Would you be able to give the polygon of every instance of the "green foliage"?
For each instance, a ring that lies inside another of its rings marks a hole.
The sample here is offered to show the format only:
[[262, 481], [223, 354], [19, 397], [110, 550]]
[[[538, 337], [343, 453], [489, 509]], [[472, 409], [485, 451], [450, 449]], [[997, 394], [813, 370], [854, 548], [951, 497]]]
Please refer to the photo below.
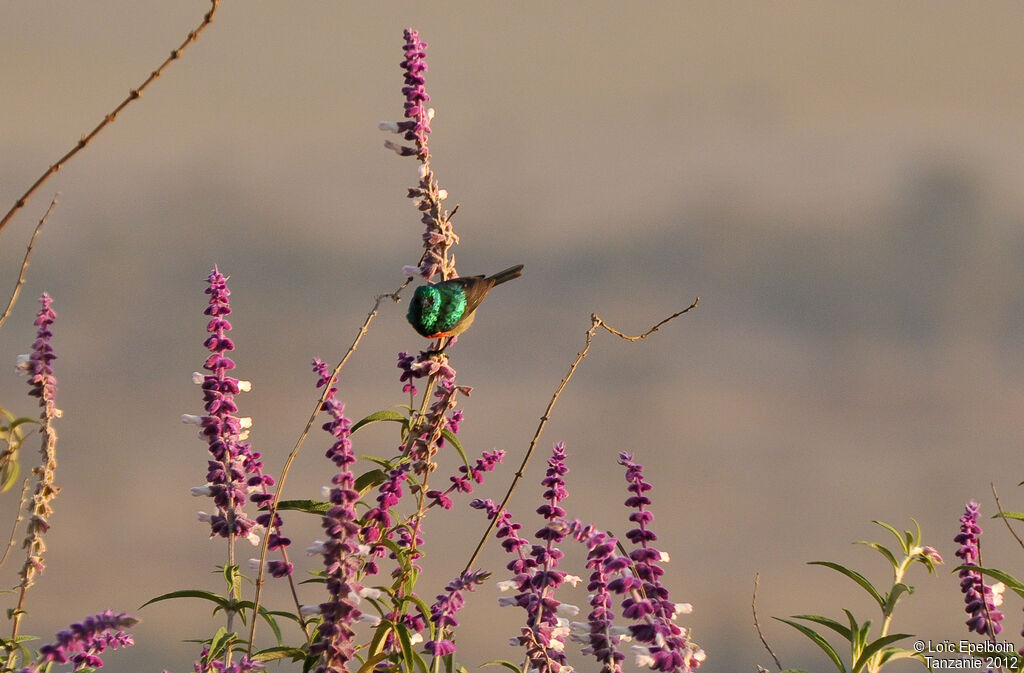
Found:
[[0, 492], [7, 492], [18, 479], [20, 472], [20, 464], [18, 460], [18, 452], [25, 439], [24, 432], [21, 426], [25, 424], [40, 425], [40, 420], [26, 417], [15, 417], [8, 409], [0, 408]]
[[515, 673], [522, 673], [521, 668], [515, 664], [507, 660], [490, 660], [481, 665], [481, 667], [488, 666], [501, 666]]
[[[794, 615], [791, 619], [775, 618], [804, 634], [826, 654], [839, 673], [876, 673], [887, 663], [901, 659], [914, 659], [926, 663], [923, 655], [911, 650], [894, 646], [898, 641], [911, 637], [911, 634], [889, 633], [897, 603], [914, 592], [914, 588], [902, 581], [911, 564], [919, 563], [925, 566], [929, 573], [934, 574], [936, 564], [943, 562], [933, 548], [921, 545], [921, 528], [914, 520], [914, 530], [901, 532], [881, 521], [873, 522], [892, 533], [900, 543], [900, 555], [878, 542], [862, 541], [855, 542], [877, 551], [893, 569], [893, 583], [884, 593], [862, 574], [841, 564], [829, 561], [812, 561], [808, 565], [818, 565], [832, 569], [853, 581], [873, 599], [881, 611], [882, 619], [879, 635], [872, 640], [870, 619], [859, 622], [850, 610], [842, 609], [846, 617], [846, 624], [827, 617], [812, 614]], [[849, 644], [847, 661], [819, 630], [795, 620], [808, 622], [833, 632]], [[800, 673], [803, 669], [787, 669], [782, 673]]]

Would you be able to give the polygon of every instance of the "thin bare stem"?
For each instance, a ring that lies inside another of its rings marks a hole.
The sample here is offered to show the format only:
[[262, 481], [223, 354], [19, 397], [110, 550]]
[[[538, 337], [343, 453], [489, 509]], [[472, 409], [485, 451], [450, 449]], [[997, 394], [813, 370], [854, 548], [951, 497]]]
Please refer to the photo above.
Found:
[[990, 483], [990, 487], [992, 491], [995, 503], [1000, 514], [1000, 518], [1002, 518], [1011, 535], [1015, 538], [1019, 545], [1024, 549], [1024, 541], [1015, 531], [1011, 525], [1009, 520], [1005, 515], [1005, 513], [1001, 506], [997, 491], [994, 483]]
[[[333, 371], [331, 376], [324, 386], [324, 390], [291, 452], [286, 459], [269, 511], [269, 520], [271, 527], [276, 519], [279, 504], [290, 469], [324, 404], [342, 369], [348, 361], [369, 329], [370, 325], [377, 315], [383, 299], [390, 299], [397, 303], [400, 299], [400, 292], [406, 288], [413, 278], [409, 276], [395, 292], [378, 295], [372, 307], [353, 342], [346, 353]], [[260, 560], [255, 589], [253, 612], [249, 634], [247, 656], [251, 656], [253, 647], [262, 590], [265, 579], [265, 568], [270, 534], [264, 536], [260, 551]]]
[[627, 335], [611, 326], [596, 314], [591, 315], [592, 324], [586, 335], [584, 348], [579, 352], [555, 391], [540, 419], [538, 426], [524, 457], [512, 480], [498, 509], [488, 525], [466, 565], [464, 572], [470, 572], [498, 520], [498, 516], [506, 507], [518, 483], [524, 476], [526, 467], [530, 460], [559, 397], [573, 376], [577, 368], [588, 353], [597, 330], [602, 328], [619, 337], [631, 341], [636, 341], [647, 337], [666, 323], [695, 308], [699, 301], [699, 296], [692, 304], [659, 322], [646, 332], [637, 336]]
[[157, 69], [153, 71], [140, 86], [131, 90], [126, 98], [109, 113], [87, 134], [78, 141], [75, 146], [50, 166], [13, 205], [0, 221], [0, 233], [17, 211], [24, 207], [32, 195], [54, 174], [67, 162], [90, 143], [94, 137], [115, 120], [118, 114], [132, 102], [139, 98], [147, 87], [163, 73], [170, 63], [180, 58], [183, 51], [192, 43], [196, 41], [200, 34], [212, 21], [221, 0], [211, 0], [211, 7], [197, 28], [189, 32], [185, 39]]
[[773, 659], [778, 669], [782, 671], [782, 666], [778, 658], [768, 643], [761, 629], [758, 619], [756, 604], [757, 595], [757, 591], [759, 584], [759, 573], [755, 573], [754, 584], [751, 606], [755, 629], [763, 645]]
[[5, 563], [16, 541], [17, 531], [18, 527], [24, 518], [23, 514], [25, 506], [27, 502], [30, 480], [31, 479], [27, 478], [23, 480], [23, 487], [19, 502], [15, 519], [8, 542], [3, 554], [0, 558], [0, 567]]
[[609, 325], [595, 314], [592, 317], [599, 325], [611, 333], [622, 338], [633, 342], [644, 339], [657, 331], [663, 325], [696, 307], [699, 302], [699, 296], [693, 303], [684, 309], [673, 314], [667, 317], [652, 327], [646, 332], [642, 334], [634, 336], [625, 334]]
[[0, 327], [5, 323], [12, 311], [26, 278], [30, 256], [33, 250], [35, 242], [42, 228], [57, 202], [57, 195], [55, 195], [51, 201], [48, 207], [36, 226], [28, 244], [21, 266], [18, 279], [14, 288], [7, 306], [0, 318]]

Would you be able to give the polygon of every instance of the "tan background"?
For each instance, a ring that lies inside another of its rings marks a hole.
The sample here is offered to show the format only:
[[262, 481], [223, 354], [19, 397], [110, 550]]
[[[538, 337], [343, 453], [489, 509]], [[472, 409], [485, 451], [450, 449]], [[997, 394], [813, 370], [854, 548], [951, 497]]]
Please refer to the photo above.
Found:
[[[224, 558], [193, 514], [208, 505], [187, 495], [205, 474], [206, 450], [178, 415], [200, 411], [200, 396], [188, 378], [204, 359], [203, 278], [215, 262], [231, 277], [238, 373], [256, 386], [239, 404], [255, 421], [254, 441], [276, 473], [313, 403], [311, 357], [340, 358], [377, 293], [393, 288], [418, 254], [420, 223], [405, 195], [416, 166], [384, 150], [375, 122], [401, 114], [401, 28], [414, 24], [430, 44], [428, 87], [438, 113], [431, 142], [439, 178], [458, 204], [459, 266], [464, 274], [526, 264], [525, 276], [492, 296], [452, 357], [462, 383], [476, 387], [465, 407], [464, 441], [471, 454], [498, 446], [510, 450], [509, 464], [478, 495], [499, 497], [595, 311], [625, 331], [640, 331], [700, 295], [701, 307], [640, 345], [601, 337], [557, 408], [540, 448], [564, 439], [570, 454], [570, 511], [620, 533], [626, 528], [618, 450], [631, 449], [648, 469], [673, 598], [695, 604], [688, 623], [710, 655], [707, 671], [749, 671], [770, 661], [752, 627], [749, 605], [754, 573], [761, 572], [760, 619], [786, 665], [826, 670], [824, 655], [770, 616], [811, 612], [841, 618], [841, 606], [878, 621], [868, 600], [848, 580], [804, 562], [826, 558], [852, 564], [883, 585], [889, 580], [880, 557], [850, 541], [886, 538], [872, 518], [907, 527], [914, 516], [949, 562], [936, 580], [916, 568], [909, 581], [918, 587], [894, 627], [935, 640], [965, 636], [951, 542], [964, 501], [974, 496], [992, 514], [991, 480], [1010, 509], [1020, 509], [1024, 307], [1024, 51], [1019, 3], [888, 2], [291, 3], [225, 2], [208, 32], [132, 107], [36, 196], [3, 235], [3, 286], [12, 284], [27, 235], [57, 189], [62, 197], [36, 251], [24, 297], [0, 337], [7, 362], [30, 345], [34, 300], [44, 288], [56, 298], [61, 454], [48, 571], [30, 597], [27, 632], [44, 635], [107, 606], [140, 614], [136, 649], [108, 657], [106, 671], [188, 671], [198, 648], [182, 640], [206, 636], [222, 622], [194, 600], [136, 608], [151, 596], [183, 587], [222, 588], [210, 570]], [[0, 21], [0, 203], [9, 204], [171, 51], [209, 7], [195, 2], [7, 2]], [[405, 324], [403, 307], [387, 306], [343, 378], [342, 395], [353, 418], [402, 401], [394, 353], [422, 346]], [[427, 598], [459, 570], [485, 522], [462, 509], [428, 522]], [[505, 644], [520, 615], [495, 611], [491, 586], [471, 597], [459, 646], [465, 664], [518, 654]], [[288, 487], [292, 497], [315, 497], [330, 475], [322, 432], [310, 439]], [[988, 522], [985, 561], [1014, 572], [1020, 560], [998, 523]], [[512, 503], [532, 530], [543, 452]], [[26, 413], [25, 384], [9, 371], [0, 381], [0, 403]], [[289, 523], [300, 571], [317, 565], [300, 552], [318, 528], [312, 520]], [[360, 453], [391, 453], [394, 433], [378, 429], [356, 437]], [[1019, 644], [1020, 600], [1009, 599], [1006, 638]], [[505, 559], [492, 544], [482, 562], [501, 576]]]

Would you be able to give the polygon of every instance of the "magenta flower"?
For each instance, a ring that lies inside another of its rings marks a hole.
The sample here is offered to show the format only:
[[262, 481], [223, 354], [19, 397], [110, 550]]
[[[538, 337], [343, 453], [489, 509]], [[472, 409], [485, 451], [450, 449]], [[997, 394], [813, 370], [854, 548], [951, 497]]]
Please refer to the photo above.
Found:
[[[328, 600], [320, 605], [323, 621], [319, 629], [321, 639], [310, 646], [310, 654], [323, 656], [316, 673], [333, 673], [345, 670], [346, 663], [354, 656], [354, 632], [352, 625], [362, 612], [355, 606], [363, 587], [355, 580], [360, 566], [358, 539], [360, 528], [355, 506], [360, 497], [356, 489], [352, 466], [357, 460], [350, 441], [351, 423], [344, 415], [344, 405], [336, 399], [337, 388], [332, 386], [328, 391], [322, 407], [332, 419], [321, 427], [336, 439], [325, 455], [340, 469], [333, 478], [330, 493], [330, 508], [321, 521], [328, 538], [322, 545]], [[318, 376], [317, 387], [327, 386], [332, 378], [324, 362], [318, 359], [313, 362], [313, 370]]]
[[[451, 430], [452, 426], [457, 427], [462, 418], [462, 414], [455, 411], [458, 393], [469, 397], [471, 387], [455, 385], [454, 370], [446, 366], [437, 373], [437, 384], [434, 390], [435, 402], [431, 405], [422, 419], [416, 422], [405, 442], [404, 450], [413, 460], [413, 471], [417, 474], [423, 474], [432, 471], [436, 466], [433, 459], [438, 451], [445, 443], [443, 433], [446, 429]], [[442, 375], [450, 373], [450, 377]]]
[[[440, 506], [445, 509], [451, 509], [453, 505], [449, 494], [455, 491], [468, 494], [473, 492], [474, 488], [473, 483], [479, 484], [483, 482], [485, 473], [492, 471], [501, 463], [505, 454], [504, 449], [492, 452], [484, 452], [473, 466], [460, 465], [458, 469], [459, 475], [454, 475], [449, 478], [451, 485], [444, 491], [434, 489], [427, 491], [427, 497], [432, 501], [430, 506]], [[457, 414], [461, 418], [461, 412], [457, 411], [452, 414], [453, 418], [449, 420], [449, 427], [453, 432], [457, 432], [457, 421], [453, 420]]]
[[431, 130], [429, 124], [433, 111], [423, 106], [430, 100], [425, 88], [425, 74], [428, 69], [426, 58], [427, 44], [420, 40], [418, 31], [408, 27], [404, 32], [406, 42], [404, 47], [405, 57], [400, 66], [404, 71], [405, 86], [401, 89], [405, 98], [404, 113], [407, 121], [397, 122], [382, 122], [379, 127], [383, 130], [402, 134], [404, 139], [413, 143], [413, 147], [396, 144], [390, 141], [385, 142], [385, 146], [402, 156], [415, 156], [424, 163], [429, 160], [428, 138]]
[[[968, 630], [984, 635], [995, 636], [1001, 632], [1003, 613], [996, 609], [1002, 602], [1003, 585], [999, 583], [992, 586], [986, 585], [980, 572], [965, 567], [958, 573], [961, 580], [961, 590], [965, 597], [966, 611], [970, 616], [966, 622]], [[981, 507], [973, 500], [966, 504], [964, 515], [960, 519], [961, 526], [960, 532], [953, 540], [961, 546], [955, 553], [963, 562], [963, 566], [979, 566], [980, 558], [980, 537], [982, 530], [978, 522]]]
[[28, 510], [31, 514], [22, 546], [27, 552], [26, 559], [19, 573], [22, 593], [34, 584], [35, 578], [46, 569], [43, 557], [46, 547], [42, 537], [50, 528], [49, 519], [53, 512], [51, 503], [60, 490], [55, 484], [57, 435], [52, 422], [63, 414], [56, 406], [57, 381], [52, 368], [52, 362], [57, 358], [50, 343], [52, 336], [51, 327], [57, 315], [52, 309], [52, 299], [44, 292], [39, 299], [41, 305], [34, 322], [37, 328], [36, 337], [30, 354], [19, 357], [19, 368], [28, 374], [29, 396], [39, 397], [39, 403], [43, 410], [40, 415], [41, 421], [42, 441], [40, 449], [42, 463], [32, 471], [37, 478], [35, 490], [29, 502]]
[[111, 610], [88, 617], [81, 622], [72, 624], [69, 629], [58, 632], [55, 643], [46, 644], [39, 648], [39, 659], [35, 664], [21, 669], [21, 673], [34, 673], [45, 669], [52, 663], [73, 663], [75, 671], [85, 667], [98, 668], [104, 666], [100, 655], [108, 648], [117, 649], [134, 645], [133, 637], [120, 629], [129, 628], [139, 621], [125, 613], [115, 613]]
[[413, 383], [413, 379], [423, 376], [413, 369], [413, 364], [417, 358], [403, 351], [398, 354], [398, 368], [402, 370], [400, 381], [403, 385], [403, 392], [413, 395], [417, 394], [417, 389]]
[[619, 464], [625, 467], [628, 492], [633, 493], [624, 503], [633, 510], [628, 519], [637, 526], [627, 532], [625, 537], [637, 547], [628, 555], [632, 563], [632, 575], [622, 575], [607, 585], [612, 592], [629, 594], [622, 601], [623, 615], [636, 622], [628, 628], [633, 638], [645, 645], [637, 646], [640, 652], [638, 660], [644, 665], [659, 671], [695, 671], [704, 659], [704, 652], [688, 639], [687, 631], [675, 624], [675, 619], [681, 610], [680, 606], [670, 601], [667, 589], [661, 584], [660, 579], [664, 572], [658, 562], [667, 560], [667, 555], [652, 546], [658, 537], [648, 528], [654, 517], [648, 506], [652, 503], [646, 494], [653, 487], [643, 478], [643, 466], [633, 461], [630, 454], [623, 452], [619, 454]]
[[41, 307], [37, 313], [34, 325], [38, 328], [32, 352], [29, 356], [23, 356], [19, 366], [27, 372], [30, 389], [29, 395], [40, 399], [39, 403], [44, 409], [42, 418], [49, 419], [58, 417], [62, 414], [56, 409], [55, 402], [57, 383], [52, 367], [52, 362], [57, 358], [50, 343], [52, 336], [51, 326], [57, 316], [52, 309], [52, 299], [45, 291], [39, 298]]
[[445, 588], [445, 593], [439, 594], [431, 608], [431, 620], [436, 628], [437, 639], [429, 641], [425, 644], [425, 650], [438, 658], [456, 652], [456, 647], [453, 641], [448, 638], [452, 630], [459, 624], [456, 615], [463, 607], [465, 603], [462, 591], [473, 591], [476, 586], [484, 582], [490, 574], [484, 571], [477, 571], [472, 573], [463, 573], [457, 578], [451, 581]]
[[[227, 354], [234, 349], [234, 343], [228, 335], [232, 327], [227, 318], [231, 311], [226, 277], [215, 267], [207, 277], [209, 301], [204, 314], [211, 317], [206, 328], [210, 335], [203, 344], [211, 352], [203, 366], [209, 373], [204, 376], [197, 373], [193, 379], [202, 385], [205, 416], [184, 415], [183, 421], [200, 425], [200, 438], [207, 441], [212, 460], [208, 461], [207, 486], [192, 491], [197, 495], [209, 495], [216, 505], [217, 513], [209, 515], [201, 514], [199, 518], [210, 523], [212, 536], [245, 538], [254, 544], [258, 543], [256, 532], [257, 523], [248, 517], [243, 508], [251, 488], [274, 483], [271, 478], [262, 474], [260, 454], [252, 452], [251, 447], [246, 441], [251, 420], [234, 416], [238, 409], [234, 398], [239, 392], [250, 389], [250, 385], [229, 375], [236, 365]], [[270, 499], [264, 491], [257, 498], [262, 504]]]
[[386, 140], [384, 145], [401, 156], [413, 156], [421, 163], [418, 186], [409, 189], [408, 197], [415, 200], [417, 209], [422, 212], [421, 220], [426, 227], [423, 237], [424, 253], [418, 266], [407, 267], [403, 270], [408, 274], [419, 274], [429, 281], [439, 272], [444, 280], [457, 276], [453, 258], [449, 258], [449, 251], [459, 240], [450, 222], [450, 214], [443, 209], [442, 203], [447, 197], [447, 191], [440, 188], [430, 165], [430, 152], [428, 145], [430, 123], [434, 116], [434, 109], [425, 107], [430, 98], [425, 89], [425, 74], [428, 68], [426, 58], [426, 44], [420, 40], [418, 31], [408, 27], [404, 32], [405, 41], [404, 50], [405, 57], [400, 64], [404, 72], [404, 120], [396, 122], [381, 122], [379, 126], [381, 130], [401, 135], [411, 146]]
[[564, 476], [567, 472], [564, 444], [558, 442], [555, 446], [543, 481], [545, 502], [536, 511], [549, 522], [534, 534], [542, 544], [531, 544], [528, 556], [525, 550], [528, 542], [518, 534], [521, 525], [513, 522], [507, 511], [499, 511], [492, 501], [471, 501], [471, 507], [485, 510], [490, 518], [497, 518], [496, 535], [505, 550], [517, 556], [506, 566], [514, 575], [509, 581], [498, 584], [502, 590], [513, 589], [517, 591], [516, 596], [499, 600], [500, 605], [521, 607], [526, 613], [525, 626], [514, 640], [516, 644], [524, 647], [532, 669], [544, 673], [556, 673], [569, 669], [564, 651], [565, 644], [570, 632], [568, 621], [559, 615], [566, 611], [573, 613], [576, 608], [563, 605], [554, 597], [554, 591], [566, 581], [579, 581], [556, 568], [563, 554], [557, 545], [568, 534], [564, 526], [551, 525], [563, 519], [566, 513], [559, 503], [567, 497]]

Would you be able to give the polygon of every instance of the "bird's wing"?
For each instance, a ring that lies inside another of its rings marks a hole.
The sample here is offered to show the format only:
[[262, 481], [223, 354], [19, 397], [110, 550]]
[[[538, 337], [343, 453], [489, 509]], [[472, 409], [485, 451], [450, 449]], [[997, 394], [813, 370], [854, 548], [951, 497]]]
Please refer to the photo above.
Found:
[[465, 277], [453, 279], [462, 285], [465, 291], [467, 304], [464, 314], [468, 316], [474, 312], [495, 283], [492, 279], [488, 279], [482, 275], [477, 276]]

